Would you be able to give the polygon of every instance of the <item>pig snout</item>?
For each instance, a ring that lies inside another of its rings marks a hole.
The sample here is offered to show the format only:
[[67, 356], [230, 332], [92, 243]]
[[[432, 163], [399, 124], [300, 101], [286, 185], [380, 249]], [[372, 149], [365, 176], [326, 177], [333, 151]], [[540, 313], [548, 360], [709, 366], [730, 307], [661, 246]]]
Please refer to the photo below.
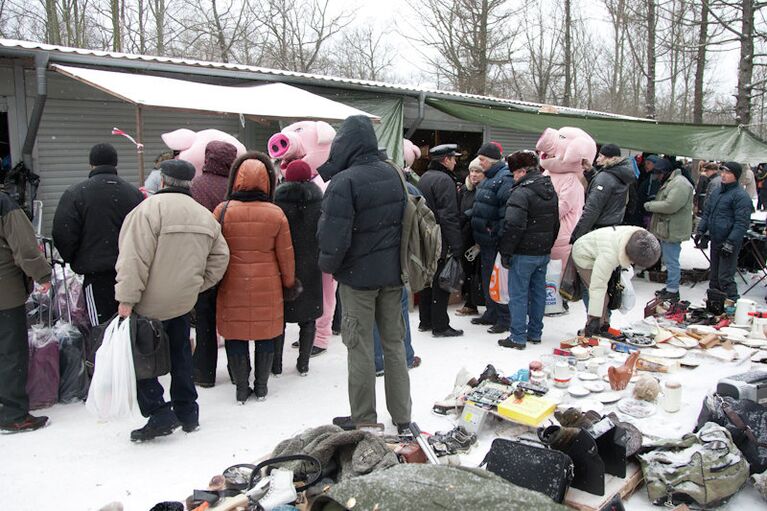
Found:
[[268, 147], [269, 155], [273, 158], [287, 160], [297, 159], [303, 157], [303, 151], [301, 142], [299, 137], [294, 136], [292, 133], [278, 133], [269, 138]]

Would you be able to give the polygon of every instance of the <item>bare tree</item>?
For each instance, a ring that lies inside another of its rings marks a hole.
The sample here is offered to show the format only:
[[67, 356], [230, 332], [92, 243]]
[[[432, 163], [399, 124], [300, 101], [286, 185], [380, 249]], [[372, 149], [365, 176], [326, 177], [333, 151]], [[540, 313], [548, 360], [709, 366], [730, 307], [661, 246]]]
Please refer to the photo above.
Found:
[[388, 79], [386, 73], [391, 67], [396, 57], [395, 49], [385, 40], [392, 35], [383, 31], [377, 32], [371, 23], [344, 32], [343, 37], [335, 46], [333, 53], [332, 69], [334, 73], [347, 77], [367, 80], [380, 81]]

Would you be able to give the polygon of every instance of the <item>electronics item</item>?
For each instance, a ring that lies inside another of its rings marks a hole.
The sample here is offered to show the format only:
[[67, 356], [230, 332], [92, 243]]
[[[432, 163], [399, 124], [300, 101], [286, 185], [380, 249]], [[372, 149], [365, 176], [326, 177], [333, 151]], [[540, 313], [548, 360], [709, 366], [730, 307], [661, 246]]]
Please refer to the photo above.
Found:
[[729, 396], [735, 399], [747, 399], [755, 402], [763, 406], [767, 406], [767, 371], [761, 370], [756, 370], [720, 379], [717, 385], [716, 393], [725, 396]]

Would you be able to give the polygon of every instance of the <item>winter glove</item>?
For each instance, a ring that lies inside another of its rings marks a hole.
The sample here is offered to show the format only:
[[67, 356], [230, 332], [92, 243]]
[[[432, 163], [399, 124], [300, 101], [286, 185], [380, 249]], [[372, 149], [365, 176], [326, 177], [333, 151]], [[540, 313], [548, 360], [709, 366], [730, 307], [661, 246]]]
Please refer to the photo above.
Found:
[[501, 264], [503, 268], [508, 269], [510, 268], [510, 264], [511, 256], [506, 255], [502, 255], [501, 258]]
[[588, 337], [594, 336], [600, 333], [601, 323], [601, 318], [592, 316], [588, 316], [587, 322], [584, 331], [584, 335]]
[[720, 255], [725, 257], [729, 257], [733, 255], [734, 253], [734, 248], [732, 244], [728, 241], [723, 243], [720, 249]]
[[696, 247], [703, 250], [707, 249], [709, 246], [709, 237], [703, 234], [695, 234], [697, 235], [693, 238]]

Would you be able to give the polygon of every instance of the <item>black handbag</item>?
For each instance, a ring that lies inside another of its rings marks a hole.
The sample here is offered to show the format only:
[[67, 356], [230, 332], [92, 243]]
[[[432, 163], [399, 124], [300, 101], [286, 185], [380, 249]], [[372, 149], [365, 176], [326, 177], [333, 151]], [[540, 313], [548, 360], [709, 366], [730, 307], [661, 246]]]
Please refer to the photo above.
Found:
[[574, 475], [574, 466], [570, 457], [564, 453], [531, 441], [496, 438], [492, 443], [480, 466], [486, 466], [487, 470], [505, 479], [515, 485], [545, 494], [557, 503], [562, 503]]
[[607, 293], [608, 295], [608, 310], [619, 310], [622, 304], [623, 285], [621, 281], [621, 275], [622, 269], [619, 267], [614, 270], [608, 283]]
[[464, 281], [464, 274], [459, 260], [449, 255], [438, 278], [439, 287], [446, 292], [450, 293], [459, 292], [462, 290]]

